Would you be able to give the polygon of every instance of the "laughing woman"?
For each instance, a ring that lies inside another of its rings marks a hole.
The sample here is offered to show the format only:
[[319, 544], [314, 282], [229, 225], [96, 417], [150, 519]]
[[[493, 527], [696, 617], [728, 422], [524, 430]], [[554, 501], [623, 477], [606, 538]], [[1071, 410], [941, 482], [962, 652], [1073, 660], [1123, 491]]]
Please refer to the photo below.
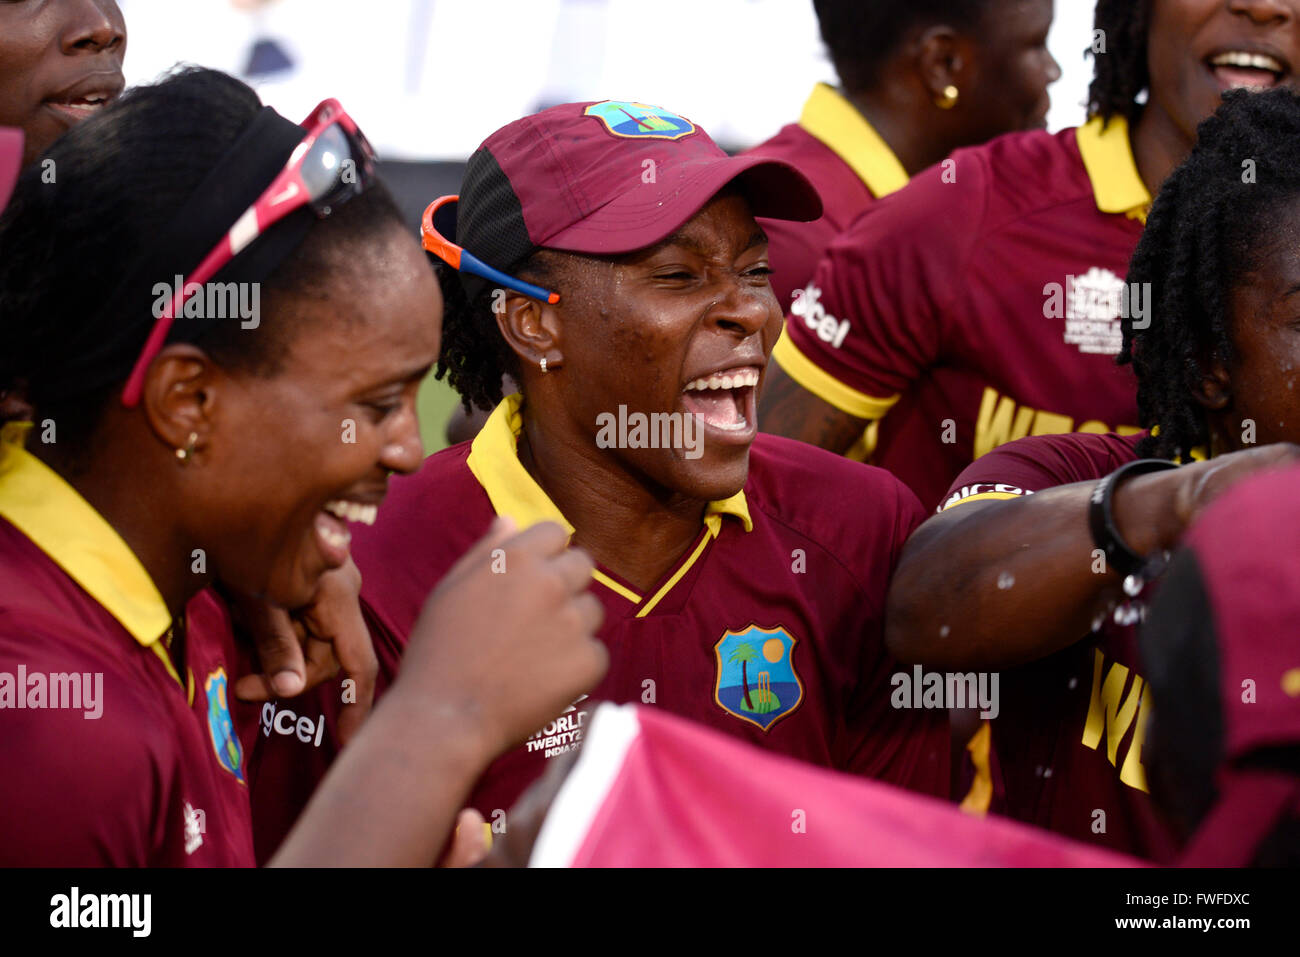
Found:
[[[249, 87], [219, 73], [195, 70], [135, 91], [68, 133], [46, 153], [57, 162], [58, 183], [43, 183], [35, 167], [23, 175], [0, 225], [0, 379], [26, 378], [36, 413], [33, 424], [9, 424], [0, 443], [0, 762], [8, 775], [0, 796], [0, 863], [8, 865], [196, 865], [253, 863], [247, 770], [228, 704], [238, 665], [224, 605], [205, 588], [212, 581], [290, 609], [310, 600], [324, 574], [348, 560], [347, 526], [331, 512], [371, 512], [384, 496], [389, 473], [414, 471], [422, 457], [414, 411], [415, 389], [439, 350], [441, 300], [431, 270], [383, 188], [372, 184], [372, 158], [360, 132], [335, 101], [325, 101], [301, 127], [262, 107]], [[446, 641], [412, 640], [404, 676], [347, 751], [281, 854], [281, 863], [432, 863], [473, 780], [491, 759], [600, 677], [605, 651], [591, 638], [600, 610], [583, 591], [592, 567], [552, 525], [515, 536], [496, 525], [430, 602], [417, 632], [442, 631]], [[455, 714], [462, 733], [436, 750], [426, 746], [432, 724]], [[200, 290], [188, 299], [158, 295], [177, 275]], [[497, 550], [513, 564], [509, 591], [488, 565]], [[479, 652], [512, 659], [513, 668], [486, 670], [475, 659]], [[237, 316], [211, 293], [241, 289]]]
[[[895, 664], [881, 645], [881, 615], [886, 584], [902, 543], [923, 516], [917, 499], [889, 475], [798, 443], [756, 435], [755, 396], [783, 318], [768, 279], [767, 243], [754, 215], [807, 220], [821, 207], [806, 179], [782, 162], [728, 157], [690, 120], [641, 103], [565, 104], [510, 124], [492, 135], [470, 160], [461, 196], [426, 214], [425, 246], [461, 269], [442, 276], [448, 303], [441, 366], [463, 397], [495, 410], [476, 440], [433, 456], [416, 476], [395, 482], [391, 502], [374, 527], [354, 529], [354, 552], [364, 577], [363, 596], [383, 669], [391, 676], [425, 592], [442, 578], [454, 555], [503, 514], [525, 526], [548, 519], [562, 524], [598, 564], [591, 590], [603, 604], [612, 671], [592, 695], [617, 702], [649, 702], [789, 756], [946, 795], [948, 762], [943, 712], [894, 709]], [[553, 758], [579, 746], [588, 708], [581, 699], [489, 769], [470, 802], [487, 816], [507, 807]], [[254, 759], [263, 774], [294, 776], [322, 751], [278, 735]], [[308, 786], [280, 781], [264, 798], [273, 804]], [[521, 394], [501, 397], [502, 374], [520, 384]]]

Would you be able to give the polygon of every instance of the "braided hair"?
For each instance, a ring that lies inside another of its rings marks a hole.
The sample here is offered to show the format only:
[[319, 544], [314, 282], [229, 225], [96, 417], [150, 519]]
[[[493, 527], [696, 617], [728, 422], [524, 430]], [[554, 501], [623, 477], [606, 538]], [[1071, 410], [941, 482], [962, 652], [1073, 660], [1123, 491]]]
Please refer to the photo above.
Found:
[[1191, 391], [1203, 377], [1204, 362], [1214, 357], [1226, 362], [1232, 358], [1230, 296], [1242, 276], [1256, 269], [1286, 216], [1285, 201], [1300, 196], [1300, 166], [1294, 161], [1300, 146], [1300, 97], [1285, 88], [1262, 93], [1229, 92], [1217, 112], [1200, 125], [1196, 145], [1188, 159], [1170, 176], [1159, 193], [1129, 267], [1128, 282], [1135, 289], [1150, 283], [1148, 328], [1135, 330], [1133, 318], [1122, 320], [1123, 342], [1119, 363], [1132, 363], [1137, 374], [1139, 423], [1159, 428], [1139, 446], [1140, 455], [1187, 459], [1191, 449], [1209, 443], [1208, 419]]
[[1106, 121], [1117, 115], [1124, 117], [1129, 123], [1135, 122], [1142, 108], [1136, 97], [1149, 85], [1147, 54], [1151, 0], [1097, 0], [1094, 27], [1105, 40], [1105, 53], [1088, 50], [1094, 58], [1094, 77], [1088, 92], [1088, 116], [1101, 116]]

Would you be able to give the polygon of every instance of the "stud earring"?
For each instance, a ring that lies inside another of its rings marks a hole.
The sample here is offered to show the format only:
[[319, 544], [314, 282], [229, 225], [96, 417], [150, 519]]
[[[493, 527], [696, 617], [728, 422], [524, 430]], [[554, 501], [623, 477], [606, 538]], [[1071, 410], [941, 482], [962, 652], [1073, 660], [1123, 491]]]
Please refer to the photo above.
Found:
[[547, 357], [543, 356], [540, 361], [539, 365], [542, 373], [545, 374], [548, 372], [548, 362]]
[[194, 454], [196, 450], [199, 436], [196, 432], [190, 432], [186, 446], [175, 450], [175, 454], [178, 460], [182, 462], [188, 461]]
[[954, 85], [950, 84], [944, 88], [940, 97], [934, 101], [940, 109], [949, 110], [956, 106], [959, 100], [960, 94], [959, 89]]

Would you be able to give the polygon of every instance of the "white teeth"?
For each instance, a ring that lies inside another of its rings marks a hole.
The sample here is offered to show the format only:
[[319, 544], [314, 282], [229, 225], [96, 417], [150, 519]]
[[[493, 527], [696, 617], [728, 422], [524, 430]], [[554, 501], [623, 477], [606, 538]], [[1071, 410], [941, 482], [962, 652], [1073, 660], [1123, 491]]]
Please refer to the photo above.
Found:
[[714, 428], [724, 431], [729, 431], [744, 432], [748, 427], [748, 422], [744, 416], [740, 415], [736, 422], [730, 424], [716, 423], [711, 423]]
[[351, 537], [349, 533], [345, 530], [341, 532], [319, 525], [317, 527], [318, 532], [328, 545], [337, 548], [343, 548], [350, 544]]
[[365, 504], [341, 500], [333, 500], [324, 505], [324, 510], [346, 521], [356, 522], [367, 525], [373, 525], [377, 517], [378, 506], [373, 504]]
[[1285, 69], [1279, 61], [1269, 56], [1260, 54], [1254, 54], [1242, 51], [1231, 51], [1215, 57], [1210, 62], [1215, 66], [1229, 66], [1243, 68], [1264, 70], [1279, 74], [1285, 73]]
[[728, 390], [735, 388], [755, 387], [759, 380], [759, 373], [752, 370], [747, 370], [729, 375], [714, 375], [707, 377], [698, 378], [687, 385], [684, 391], [703, 391], [723, 389]]

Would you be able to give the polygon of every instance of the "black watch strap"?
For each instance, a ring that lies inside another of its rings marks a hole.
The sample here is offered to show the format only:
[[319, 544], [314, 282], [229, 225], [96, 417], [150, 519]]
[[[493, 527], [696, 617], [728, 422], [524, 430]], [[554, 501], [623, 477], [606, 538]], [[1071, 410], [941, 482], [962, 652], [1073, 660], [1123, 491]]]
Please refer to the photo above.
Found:
[[1138, 575], [1146, 565], [1146, 558], [1133, 551], [1121, 537], [1114, 523], [1112, 507], [1114, 490], [1123, 479], [1137, 475], [1179, 467], [1176, 463], [1162, 459], [1141, 459], [1125, 464], [1099, 481], [1089, 501], [1088, 520], [1093, 541], [1105, 554], [1107, 563], [1122, 576]]

